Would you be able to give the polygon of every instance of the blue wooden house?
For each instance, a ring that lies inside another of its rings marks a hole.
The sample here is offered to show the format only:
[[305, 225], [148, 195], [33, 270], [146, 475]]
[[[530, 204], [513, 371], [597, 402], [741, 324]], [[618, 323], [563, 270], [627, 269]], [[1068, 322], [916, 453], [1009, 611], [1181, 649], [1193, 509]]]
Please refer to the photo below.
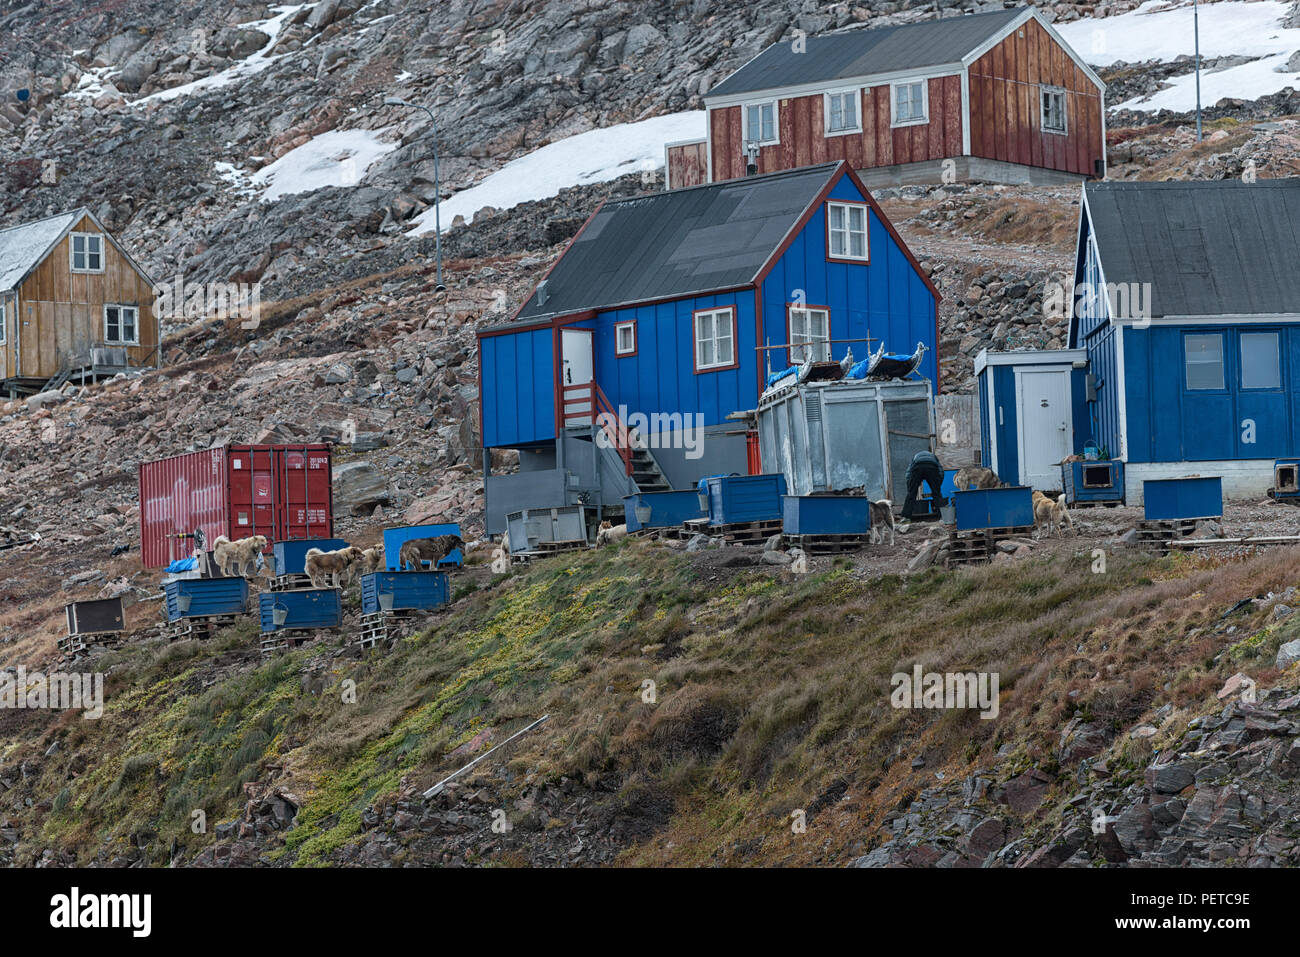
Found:
[[1225, 497], [1262, 496], [1273, 483], [1274, 462], [1300, 450], [1300, 179], [1241, 181], [1087, 183], [1083, 186], [1069, 347], [1085, 350], [1088, 359], [1086, 391], [1092, 429], [1102, 450], [1124, 461], [1129, 503], [1140, 503], [1143, 480], [1198, 474], [1222, 476]]
[[[849, 165], [838, 162], [607, 202], [597, 209], [509, 323], [479, 332], [481, 412], [488, 532], [503, 532], [506, 514], [519, 509], [573, 504], [616, 505], [637, 492], [691, 487], [704, 475], [749, 471], [747, 428], [734, 415], [754, 410], [769, 371], [808, 361], [840, 360], [850, 348], [859, 360], [883, 344], [889, 352], [912, 353], [919, 341], [928, 349], [919, 372], [938, 387], [938, 292]], [[514, 474], [491, 475], [491, 450], [517, 449], [520, 469]]]

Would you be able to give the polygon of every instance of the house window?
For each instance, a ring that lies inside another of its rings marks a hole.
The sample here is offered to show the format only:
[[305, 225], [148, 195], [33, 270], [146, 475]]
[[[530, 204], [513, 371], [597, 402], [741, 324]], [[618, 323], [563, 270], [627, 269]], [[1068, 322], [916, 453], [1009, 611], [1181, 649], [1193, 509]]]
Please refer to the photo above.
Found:
[[1281, 388], [1279, 354], [1279, 335], [1275, 332], [1260, 332], [1256, 333], [1242, 333], [1240, 337], [1241, 381], [1241, 389], [1277, 389]]
[[71, 233], [70, 238], [71, 271], [75, 273], [96, 273], [103, 272], [103, 234], [91, 233]]
[[1067, 132], [1066, 118], [1065, 91], [1053, 88], [1042, 88], [1040, 92], [1041, 112], [1041, 127], [1044, 132], [1063, 134]]
[[138, 307], [119, 304], [104, 306], [104, 339], [107, 344], [139, 344], [138, 333]]
[[1184, 343], [1186, 381], [1188, 390], [1224, 390], [1223, 339], [1222, 334], [1190, 334], [1185, 336]]
[[829, 310], [822, 308], [797, 308], [793, 306], [789, 308], [788, 319], [791, 363], [796, 364], [804, 363], [810, 354], [814, 361], [829, 361], [830, 355]]
[[745, 127], [742, 137], [745, 143], [755, 142], [761, 145], [769, 145], [779, 142], [776, 103], [772, 102], [747, 106], [744, 111]]
[[861, 131], [858, 107], [859, 91], [855, 90], [825, 94], [824, 113], [826, 120], [825, 131], [827, 135]]
[[735, 343], [735, 312], [733, 307], [698, 311], [694, 315], [695, 371], [700, 372], [733, 367], [737, 366]]
[[637, 351], [636, 334], [636, 321], [626, 321], [615, 324], [615, 356], [628, 356], [635, 355]]
[[898, 83], [892, 85], [892, 126], [928, 123], [927, 83], [923, 80], [919, 81]]
[[866, 205], [832, 202], [827, 204], [828, 226], [828, 255], [833, 258], [868, 261], [867, 209]]

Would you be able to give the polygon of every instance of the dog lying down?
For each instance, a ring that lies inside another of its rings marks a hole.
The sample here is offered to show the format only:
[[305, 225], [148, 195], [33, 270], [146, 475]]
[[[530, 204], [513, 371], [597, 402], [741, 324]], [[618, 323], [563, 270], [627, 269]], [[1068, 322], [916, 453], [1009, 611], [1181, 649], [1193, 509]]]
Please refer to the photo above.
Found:
[[614, 526], [610, 521], [606, 520], [601, 522], [597, 533], [596, 542], [597, 547], [609, 544], [616, 544], [628, 535], [627, 524], [622, 524]]
[[233, 541], [223, 535], [213, 541], [213, 559], [222, 575], [232, 577], [254, 577], [265, 565], [264, 561], [258, 562], [268, 542], [266, 536], [256, 535]]
[[350, 583], [363, 558], [363, 551], [355, 546], [347, 546], [341, 549], [326, 552], [316, 548], [311, 548], [306, 552], [304, 560], [304, 570], [311, 582], [313, 588], [325, 588], [327, 579], [331, 581], [334, 588], [345, 587]]
[[436, 570], [440, 562], [453, 552], [463, 547], [462, 539], [457, 535], [442, 535], [433, 537], [409, 540], [402, 545], [399, 551], [399, 567], [403, 570], [423, 570], [423, 562], [430, 562], [432, 569]]
[[1058, 500], [1054, 500], [1039, 491], [1035, 490], [1032, 494], [1034, 521], [1035, 526], [1040, 538], [1043, 533], [1050, 534], [1055, 531], [1058, 536], [1063, 534], [1064, 528], [1069, 528], [1071, 532], [1075, 531], [1071, 518], [1064, 504]]

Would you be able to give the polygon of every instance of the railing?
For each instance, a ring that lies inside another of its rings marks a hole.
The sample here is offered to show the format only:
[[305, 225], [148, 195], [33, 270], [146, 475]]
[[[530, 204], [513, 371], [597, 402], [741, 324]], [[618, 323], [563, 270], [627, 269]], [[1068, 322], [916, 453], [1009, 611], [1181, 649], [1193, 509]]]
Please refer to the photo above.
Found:
[[632, 452], [634, 447], [632, 434], [627, 430], [603, 392], [595, 382], [561, 386], [561, 398], [560, 420], [562, 426], [599, 424], [605, 432], [624, 463], [625, 473], [629, 476], [633, 475]]

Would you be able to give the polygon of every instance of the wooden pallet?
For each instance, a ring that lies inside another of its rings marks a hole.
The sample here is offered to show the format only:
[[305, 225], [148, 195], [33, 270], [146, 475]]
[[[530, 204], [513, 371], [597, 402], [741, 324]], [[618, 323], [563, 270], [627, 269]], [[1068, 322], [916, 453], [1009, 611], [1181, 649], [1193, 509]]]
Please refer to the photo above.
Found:
[[277, 652], [299, 647], [305, 643], [317, 637], [323, 632], [331, 632], [336, 629], [292, 629], [285, 631], [263, 632], [260, 644], [260, 651], [264, 657], [268, 657]]
[[414, 617], [413, 611], [395, 611], [386, 613], [382, 611], [361, 616], [358, 644], [364, 649], [369, 649], [381, 642], [386, 642], [395, 637], [400, 623], [408, 621]]
[[123, 642], [126, 634], [123, 630], [114, 632], [90, 633], [68, 635], [58, 639], [57, 645], [59, 650], [66, 655], [72, 657], [88, 653], [92, 647], [103, 648], [112, 648], [119, 647]]
[[996, 549], [995, 541], [983, 530], [971, 532], [959, 532], [953, 531], [949, 533], [947, 562], [948, 566], [988, 563]]
[[835, 554], [857, 550], [867, 546], [870, 542], [869, 533], [853, 533], [851, 534], [815, 534], [784, 536], [786, 542], [802, 549], [809, 554]]
[[268, 585], [268, 590], [274, 592], [313, 588], [310, 578], [305, 574], [289, 574], [272, 578]]
[[1035, 526], [1031, 525], [1025, 526], [1016, 526], [1010, 527], [992, 528], [981, 530], [995, 541], [1020, 536], [1032, 535], [1035, 531]]
[[780, 519], [741, 523], [730, 523], [710, 526], [708, 519], [693, 519], [682, 524], [683, 535], [688, 538], [696, 534], [703, 534], [713, 537], [722, 537], [726, 542], [740, 544], [763, 544], [774, 535], [782, 532], [783, 524]]
[[1113, 508], [1121, 506], [1124, 504], [1123, 500], [1093, 500], [1089, 501], [1080, 501], [1072, 503], [1067, 503], [1067, 508], [1071, 510], [1079, 509], [1098, 508], [1102, 507], [1109, 508]]
[[235, 624], [240, 616], [233, 614], [220, 615], [184, 617], [166, 625], [162, 633], [169, 641], [189, 639], [203, 640], [212, 637], [219, 630]]
[[1195, 519], [1185, 519], [1168, 521], [1139, 521], [1136, 528], [1138, 546], [1152, 549], [1161, 554], [1168, 553], [1171, 541], [1185, 537], [1194, 531], [1199, 520]]

